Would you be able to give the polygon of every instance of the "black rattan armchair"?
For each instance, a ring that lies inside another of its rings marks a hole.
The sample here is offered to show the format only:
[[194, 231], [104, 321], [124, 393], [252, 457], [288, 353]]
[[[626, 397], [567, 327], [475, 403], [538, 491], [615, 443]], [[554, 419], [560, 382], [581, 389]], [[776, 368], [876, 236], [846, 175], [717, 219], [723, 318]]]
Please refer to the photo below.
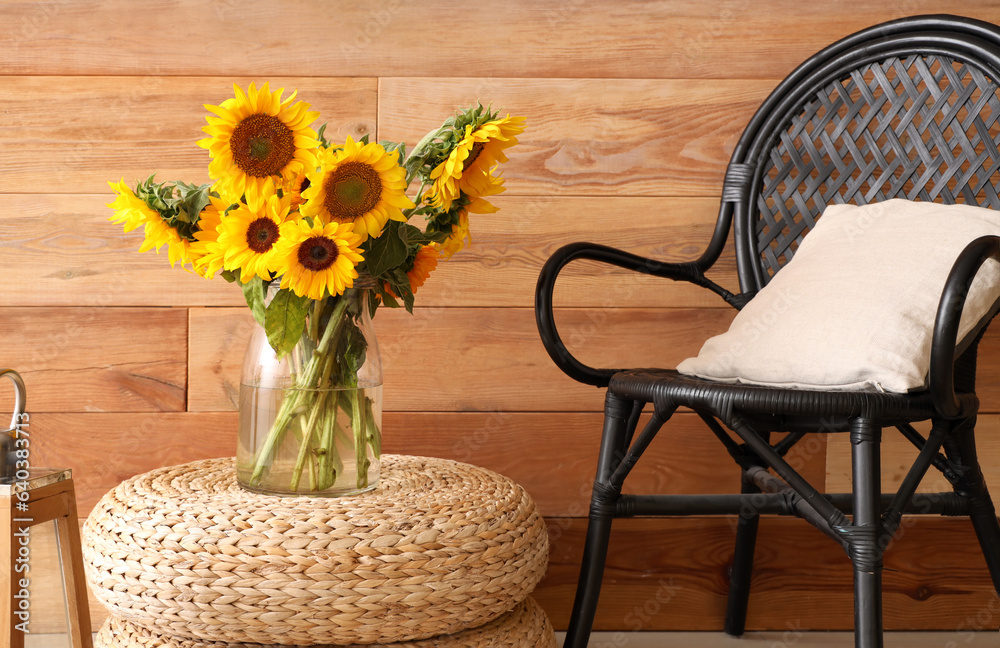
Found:
[[[970, 516], [994, 585], [1000, 592], [1000, 526], [977, 459], [974, 432], [979, 401], [975, 393], [976, 350], [990, 317], [978, 328], [973, 343], [957, 350], [957, 329], [967, 291], [978, 269], [990, 258], [1000, 258], [1000, 237], [979, 238], [958, 257], [941, 298], [933, 335], [928, 389], [914, 393], [797, 390], [704, 380], [669, 370], [591, 369], [573, 357], [561, 341], [554, 322], [552, 294], [558, 273], [570, 261], [587, 259], [705, 287], [739, 310], [782, 268], [829, 203], [867, 204], [894, 198], [1000, 208], [996, 185], [1000, 166], [1000, 27], [953, 16], [921, 16], [889, 22], [857, 33], [831, 45], [802, 64], [774, 90], [752, 118], [737, 145], [726, 173], [715, 234], [700, 258], [685, 264], [667, 264], [599, 245], [579, 242], [562, 248], [543, 266], [536, 293], [536, 320], [547, 351], [558, 366], [575, 381], [607, 388], [604, 425], [581, 574], [565, 647], [586, 648], [596, 609], [613, 518], [660, 515], [739, 515], [725, 631], [736, 636], [744, 631], [759, 514], [793, 514], [805, 519], [842, 545], [854, 564], [856, 647], [882, 647], [882, 553], [905, 513], [918, 509], [923, 513]], [[741, 495], [622, 495], [622, 484], [655, 435], [679, 406], [695, 410], [743, 470]], [[852, 446], [853, 493], [820, 494], [782, 457], [807, 433], [849, 432]], [[879, 441], [884, 427], [897, 427], [920, 451], [897, 493], [881, 493]], [[704, 276], [722, 251], [733, 228], [741, 293], [732, 294]], [[932, 464], [953, 484], [955, 492], [913, 495]], [[650, 423], [636, 436], [640, 413], [652, 403]], [[925, 438], [911, 424], [931, 420], [931, 433]], [[771, 432], [788, 433], [772, 444]], [[735, 442], [723, 425], [743, 442]]]

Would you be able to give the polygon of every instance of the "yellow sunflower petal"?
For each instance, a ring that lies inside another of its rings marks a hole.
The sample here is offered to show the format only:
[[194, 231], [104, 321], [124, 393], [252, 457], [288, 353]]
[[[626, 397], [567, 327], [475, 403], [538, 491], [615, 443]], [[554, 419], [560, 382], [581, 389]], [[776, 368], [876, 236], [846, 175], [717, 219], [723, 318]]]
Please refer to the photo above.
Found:
[[307, 174], [310, 185], [302, 194], [304, 202], [301, 208], [303, 215], [317, 219], [324, 223], [354, 223], [354, 233], [363, 241], [370, 236], [378, 236], [389, 219], [406, 221], [399, 209], [415, 207], [413, 202], [405, 196], [405, 172], [398, 164], [398, 151], [388, 152], [380, 145], [373, 143], [363, 145], [348, 137], [340, 151], [324, 150], [319, 154], [321, 169]]
[[309, 127], [303, 118], [309, 115], [308, 104], [301, 102], [291, 105], [286, 105], [296, 94], [282, 102], [283, 88], [271, 93], [267, 82], [259, 90], [252, 82], [246, 92], [234, 84], [234, 97], [217, 106], [205, 106], [214, 116], [207, 118], [208, 125], [202, 129], [209, 137], [198, 140], [198, 145], [209, 150], [212, 160], [209, 166], [209, 172], [223, 198], [235, 202], [243, 196], [266, 197], [275, 191], [277, 187], [293, 180], [299, 174], [316, 166], [315, 149], [318, 144], [316, 132]]
[[255, 276], [270, 280], [271, 273], [277, 271], [277, 244], [281, 239], [282, 227], [289, 219], [289, 206], [292, 199], [290, 195], [280, 199], [273, 194], [265, 198], [250, 198], [228, 213], [219, 226], [215, 245], [210, 248], [222, 258], [221, 267], [232, 271], [239, 270], [243, 284]]
[[122, 225], [126, 233], [150, 221], [161, 221], [159, 214], [148, 206], [144, 201], [137, 197], [133, 190], [122, 180], [117, 183], [109, 182], [108, 184], [116, 194], [115, 201], [106, 205], [116, 212], [108, 219]]
[[433, 183], [429, 192], [431, 205], [448, 211], [453, 203], [462, 193], [472, 200], [490, 194], [484, 192], [494, 189], [493, 193], [498, 193], [496, 179], [490, 175], [495, 164], [508, 161], [504, 150], [518, 143], [516, 136], [524, 130], [524, 117], [506, 117], [490, 121], [476, 129], [468, 125], [462, 138], [449, 155], [447, 159], [432, 170], [431, 177]]
[[282, 276], [281, 287], [290, 289], [298, 295], [314, 299], [320, 299], [327, 295], [341, 295], [345, 289], [353, 286], [353, 280], [358, 276], [355, 266], [362, 261], [363, 257], [357, 247], [360, 243], [360, 238], [353, 230], [353, 224], [325, 223], [310, 224], [307, 220], [303, 219], [283, 226], [283, 237], [278, 243], [278, 268]]

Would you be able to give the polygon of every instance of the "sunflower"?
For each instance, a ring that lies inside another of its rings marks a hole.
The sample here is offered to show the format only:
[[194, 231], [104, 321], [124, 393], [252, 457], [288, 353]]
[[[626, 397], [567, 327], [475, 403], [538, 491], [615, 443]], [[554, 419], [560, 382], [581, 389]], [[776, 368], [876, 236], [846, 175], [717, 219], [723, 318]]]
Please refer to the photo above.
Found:
[[158, 213], [150, 207], [141, 199], [133, 191], [122, 179], [119, 183], [107, 182], [116, 195], [114, 202], [105, 205], [116, 211], [108, 220], [123, 225], [124, 232], [129, 232], [148, 221], [160, 218]]
[[154, 249], [158, 254], [163, 246], [167, 245], [168, 259], [172, 267], [179, 261], [182, 265], [190, 260], [189, 241], [185, 239], [161, 217], [160, 213], [150, 207], [127, 186], [123, 179], [118, 183], [108, 183], [116, 194], [115, 201], [106, 205], [116, 211], [108, 220], [122, 225], [125, 233], [143, 225], [145, 238], [139, 249], [139, 253]]
[[196, 240], [190, 244], [189, 249], [192, 265], [197, 273], [206, 278], [213, 278], [218, 271], [222, 269], [224, 255], [223, 250], [218, 244], [218, 239], [223, 216], [231, 204], [213, 196], [209, 196], [210, 202], [202, 211], [197, 224], [198, 228], [193, 234]]
[[[432, 271], [436, 269], [440, 255], [440, 253], [437, 248], [431, 245], [423, 246], [418, 250], [413, 262], [413, 267], [406, 273], [409, 280], [411, 292], [415, 294], [418, 288], [424, 284]], [[387, 282], [384, 287], [390, 295], [398, 299], [399, 297], [392, 290]]]
[[306, 176], [305, 172], [300, 172], [291, 183], [283, 187], [283, 193], [288, 194], [291, 198], [291, 205], [293, 209], [299, 208], [303, 201], [301, 193], [309, 187], [309, 182]]
[[201, 129], [210, 136], [199, 141], [198, 145], [209, 150], [212, 159], [209, 165], [210, 176], [218, 181], [215, 189], [226, 199], [235, 202], [245, 195], [250, 199], [257, 199], [274, 192], [277, 187], [291, 183], [299, 173], [317, 167], [318, 134], [308, 126], [320, 115], [307, 109], [310, 105], [302, 101], [292, 104], [297, 92], [282, 101], [283, 88], [271, 93], [267, 82], [259, 91], [252, 82], [246, 93], [234, 84], [235, 97], [227, 99], [219, 106], [205, 105], [215, 116], [206, 117], [208, 124]]
[[480, 198], [502, 192], [502, 179], [493, 176], [492, 171], [497, 164], [508, 161], [503, 150], [517, 144], [516, 136], [524, 131], [524, 117], [506, 117], [489, 121], [474, 129], [473, 124], [466, 125], [464, 135], [446, 159], [433, 169], [430, 176], [433, 182], [430, 192], [430, 205], [447, 210], [451, 208], [451, 203], [463, 193], [472, 199]]
[[222, 255], [222, 268], [232, 271], [239, 269], [241, 273], [240, 282], [245, 283], [255, 276], [268, 280], [277, 267], [277, 243], [281, 238], [281, 226], [296, 217], [295, 213], [290, 216], [290, 198], [279, 199], [275, 194], [264, 199], [256, 200], [251, 199], [246, 203], [241, 203], [226, 215], [219, 226], [216, 244]]
[[303, 215], [317, 218], [324, 223], [354, 223], [354, 231], [363, 243], [369, 236], [378, 237], [389, 219], [405, 222], [407, 218], [401, 213], [401, 208], [413, 208], [415, 204], [406, 197], [406, 171], [398, 165], [399, 150], [388, 152], [377, 143], [364, 144], [348, 138], [343, 148], [335, 150], [325, 150], [322, 154], [322, 167], [319, 171], [306, 174], [310, 185], [300, 194], [304, 202], [301, 208]]
[[278, 271], [282, 276], [280, 288], [290, 288], [295, 294], [312, 299], [322, 299], [326, 294], [335, 295], [342, 294], [346, 288], [353, 288], [353, 280], [359, 276], [354, 266], [364, 260], [359, 248], [361, 241], [359, 235], [353, 232], [353, 225], [349, 223], [310, 224], [306, 219], [283, 223], [280, 241], [276, 245], [277, 251]]
[[189, 253], [190, 242], [179, 235], [175, 229], [161, 219], [146, 221], [144, 227], [145, 239], [138, 251], [143, 252], [153, 249], [159, 254], [162, 245], [167, 245], [168, 258], [172, 268], [176, 262], [180, 262], [182, 266], [190, 260]]
[[458, 222], [453, 224], [450, 236], [442, 243], [434, 244], [443, 258], [448, 259], [453, 255], [463, 249], [471, 240], [468, 211], [464, 209], [459, 212]]

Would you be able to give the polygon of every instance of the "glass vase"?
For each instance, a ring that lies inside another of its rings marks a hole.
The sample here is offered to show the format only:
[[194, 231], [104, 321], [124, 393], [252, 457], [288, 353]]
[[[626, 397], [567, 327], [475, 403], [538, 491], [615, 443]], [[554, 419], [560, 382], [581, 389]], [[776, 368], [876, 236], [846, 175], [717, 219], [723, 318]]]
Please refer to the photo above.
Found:
[[[369, 310], [370, 289], [353, 288], [341, 295], [312, 303], [302, 339], [286, 357], [278, 358], [268, 341], [266, 331], [258, 325], [251, 338], [245, 356], [240, 389], [237, 477], [239, 485], [252, 491], [276, 495], [340, 496], [355, 494], [376, 488], [380, 472], [382, 391], [383, 376], [380, 356]], [[268, 301], [278, 291], [276, 282], [268, 288]]]

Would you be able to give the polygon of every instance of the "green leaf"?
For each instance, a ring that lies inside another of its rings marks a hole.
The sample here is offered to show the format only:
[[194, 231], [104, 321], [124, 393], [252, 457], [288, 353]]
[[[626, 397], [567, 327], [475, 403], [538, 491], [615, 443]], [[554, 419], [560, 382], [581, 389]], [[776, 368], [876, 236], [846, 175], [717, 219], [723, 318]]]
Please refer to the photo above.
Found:
[[370, 238], [365, 242], [365, 262], [368, 273], [375, 277], [382, 275], [404, 263], [407, 258], [407, 247], [398, 233], [399, 222], [390, 220], [386, 225], [386, 230], [380, 237]]
[[449, 232], [424, 232], [412, 225], [406, 223], [399, 226], [399, 236], [407, 247], [414, 245], [421, 246], [429, 245], [434, 242], [442, 242], [446, 240], [450, 234]]
[[378, 142], [387, 152], [391, 152], [394, 150], [399, 150], [399, 160], [402, 161], [406, 159], [406, 146], [405, 142], [399, 142], [399, 143], [387, 140], [383, 140]]
[[325, 122], [319, 129], [317, 133], [317, 138], [325, 149], [329, 147], [329, 142], [324, 135], [327, 125]]
[[238, 282], [238, 275], [236, 272], [229, 270], [223, 270], [221, 273], [221, 277], [230, 283], [234, 283]]
[[[395, 298], [385, 290], [383, 285], [380, 281], [375, 288], [381, 299], [381, 303], [390, 308], [398, 308], [399, 305]], [[369, 302], [370, 315], [373, 319], [380, 300], [371, 299]]]
[[389, 274], [388, 280], [394, 293], [400, 296], [407, 311], [412, 314], [414, 302], [414, 297], [409, 278], [405, 271], [400, 267], [392, 270]]
[[[370, 295], [368, 302], [369, 317], [374, 319], [376, 313], [379, 306], [383, 303], [384, 299], [376, 299], [374, 295]], [[380, 298], [385, 291], [378, 285], [375, 290], [379, 294]]]
[[279, 359], [289, 354], [302, 337], [306, 323], [306, 318], [311, 300], [306, 297], [299, 297], [290, 290], [286, 289], [280, 289], [265, 310], [264, 321], [264, 328], [270, 344]]
[[202, 210], [209, 204], [212, 184], [204, 184], [199, 186], [178, 181], [176, 184], [178, 193], [180, 197], [182, 206], [181, 213], [187, 215], [186, 221], [192, 223], [197, 223], [200, 217]]
[[263, 280], [259, 277], [255, 276], [249, 281], [241, 286], [245, 300], [256, 322], [263, 327], [265, 320], [265, 290]]
[[352, 322], [348, 322], [340, 339], [340, 363], [339, 369], [342, 383], [353, 387], [357, 385], [357, 375], [365, 361], [367, 346], [367, 342], [359, 327]]

